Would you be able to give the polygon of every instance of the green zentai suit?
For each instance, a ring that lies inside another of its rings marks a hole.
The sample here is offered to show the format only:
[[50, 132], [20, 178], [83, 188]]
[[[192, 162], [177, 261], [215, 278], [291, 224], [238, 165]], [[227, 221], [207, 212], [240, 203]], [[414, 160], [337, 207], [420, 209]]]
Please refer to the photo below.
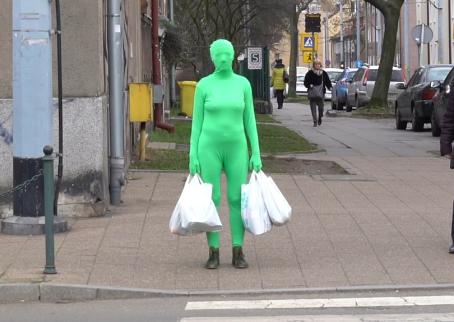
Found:
[[[210, 47], [211, 58], [215, 66], [215, 72], [200, 80], [195, 91], [194, 108], [192, 124], [190, 155], [190, 162], [189, 166], [191, 174], [200, 173], [203, 180], [213, 185], [212, 199], [219, 210], [221, 198], [221, 174], [223, 170], [226, 175], [228, 188], [227, 195], [230, 212], [230, 222], [232, 241], [232, 246], [242, 246], [244, 238], [244, 228], [241, 216], [241, 185], [247, 182], [248, 166], [259, 172], [262, 166], [254, 111], [251, 85], [247, 79], [234, 73], [232, 69], [232, 63], [234, 56], [234, 50], [232, 45], [228, 40], [218, 39]], [[218, 232], [208, 232], [207, 236], [209, 247], [220, 248], [220, 237]], [[252, 154], [249, 162], [248, 148], [246, 134], [250, 143]]]

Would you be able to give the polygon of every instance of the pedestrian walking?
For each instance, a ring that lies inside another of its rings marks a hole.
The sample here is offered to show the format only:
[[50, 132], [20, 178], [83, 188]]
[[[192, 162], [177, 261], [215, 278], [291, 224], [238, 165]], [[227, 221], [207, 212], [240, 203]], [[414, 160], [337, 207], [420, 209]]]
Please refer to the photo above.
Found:
[[[454, 140], [454, 90], [451, 90], [449, 94], [448, 99], [447, 109], [443, 117], [441, 124], [440, 147], [440, 152], [442, 156], [446, 156], [451, 159], [450, 164], [450, 168], [454, 170], [454, 158], [452, 154], [452, 144]], [[449, 249], [449, 253], [454, 253], [454, 202], [453, 200], [452, 222], [451, 233], [452, 243]], [[453, 88], [454, 83], [449, 85]]]
[[277, 59], [276, 62], [275, 66], [273, 67], [271, 85], [274, 89], [277, 100], [278, 105], [278, 109], [282, 109], [284, 100], [284, 91], [289, 79], [286, 71], [285, 70], [285, 66], [282, 62], [282, 59]]
[[[326, 88], [332, 90], [332, 85], [328, 75], [322, 68], [322, 64], [320, 60], [314, 60], [312, 69], [307, 72], [304, 79], [304, 85], [308, 90], [308, 97], [310, 104], [311, 111], [313, 119], [313, 126], [315, 127], [322, 124], [322, 119], [324, 111], [324, 96], [326, 92]], [[317, 106], [318, 108], [318, 118], [317, 115]]]
[[[236, 268], [247, 268], [248, 264], [245, 259], [242, 248], [245, 230], [241, 215], [241, 185], [246, 183], [248, 175], [248, 168], [259, 172], [262, 167], [256, 123], [254, 111], [252, 89], [250, 83], [245, 77], [235, 74], [232, 69], [232, 64], [234, 57], [234, 49], [232, 44], [223, 38], [213, 42], [210, 47], [211, 58], [215, 66], [215, 72], [201, 79], [196, 86], [194, 104], [194, 110], [190, 143], [190, 156], [189, 168], [191, 174], [199, 173], [204, 181], [213, 185], [212, 198], [215, 205], [219, 210], [221, 199], [221, 177], [222, 171], [226, 174], [227, 182], [227, 196], [230, 212], [230, 223], [232, 247], [232, 265]], [[219, 258], [220, 236], [219, 232], [208, 232], [207, 237], [209, 249], [209, 258], [204, 267], [215, 270], [219, 265]], [[247, 137], [251, 147], [251, 159], [249, 157]]]

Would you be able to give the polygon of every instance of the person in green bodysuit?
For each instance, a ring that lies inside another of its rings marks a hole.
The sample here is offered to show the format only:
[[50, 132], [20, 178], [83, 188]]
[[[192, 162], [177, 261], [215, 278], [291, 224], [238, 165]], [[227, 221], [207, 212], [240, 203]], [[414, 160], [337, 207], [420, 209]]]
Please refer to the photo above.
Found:
[[[228, 40], [218, 39], [211, 44], [210, 49], [211, 58], [215, 66], [215, 71], [198, 82], [195, 92], [190, 149], [189, 169], [191, 174], [199, 173], [204, 181], [213, 185], [213, 201], [219, 210], [221, 195], [221, 174], [223, 170], [227, 178], [227, 195], [230, 212], [230, 222], [232, 242], [232, 265], [237, 268], [247, 268], [248, 266], [243, 254], [244, 228], [241, 215], [241, 185], [247, 182], [248, 168], [259, 171], [262, 167], [254, 110], [251, 85], [246, 78], [234, 73], [232, 69], [232, 64], [234, 57], [234, 47]], [[208, 232], [207, 237], [209, 248], [209, 259], [204, 267], [215, 270], [219, 265], [219, 258], [220, 236], [218, 232]], [[249, 156], [246, 135], [249, 140], [252, 152], [250, 160]]]

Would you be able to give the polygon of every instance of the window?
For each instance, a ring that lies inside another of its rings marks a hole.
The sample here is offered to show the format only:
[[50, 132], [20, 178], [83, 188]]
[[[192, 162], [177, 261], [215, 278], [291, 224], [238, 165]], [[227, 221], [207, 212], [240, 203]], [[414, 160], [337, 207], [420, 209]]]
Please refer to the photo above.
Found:
[[335, 82], [339, 80], [342, 75], [342, 72], [334, 71], [329, 71], [328, 73], [327, 71], [328, 77], [329, 75], [330, 80]]
[[446, 78], [445, 77], [444, 86], [445, 86], [451, 83], [452, 80], [454, 80], [454, 68], [452, 69], [451, 70]]
[[356, 73], [356, 71], [349, 71], [346, 78], [347, 78], [348, 81], [351, 81]]
[[353, 78], [353, 82], [360, 81], [361, 81], [364, 74], [365, 69], [363, 68], [362, 68], [358, 70], [355, 74]]
[[428, 82], [435, 81], [444, 81], [451, 69], [451, 67], [439, 67], [435, 68], [430, 68], [428, 71], [427, 76], [427, 80]]
[[[403, 82], [403, 78], [402, 74], [400, 70], [393, 70], [391, 76], [391, 82]], [[376, 81], [377, 79], [378, 73], [378, 69], [369, 69], [368, 76], [368, 81]]]
[[418, 70], [413, 73], [415, 74], [413, 74], [408, 82], [408, 87], [413, 86], [414, 82], [415, 84], [415, 79], [418, 73]]
[[391, 82], [402, 82], [404, 81], [403, 77], [402, 72], [401, 70], [393, 70], [391, 76]]

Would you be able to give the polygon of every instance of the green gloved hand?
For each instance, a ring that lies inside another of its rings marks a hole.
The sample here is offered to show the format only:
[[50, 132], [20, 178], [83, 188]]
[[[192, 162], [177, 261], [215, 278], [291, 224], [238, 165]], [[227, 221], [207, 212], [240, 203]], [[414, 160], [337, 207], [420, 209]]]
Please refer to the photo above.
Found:
[[199, 161], [197, 157], [192, 157], [190, 156], [189, 168], [190, 172], [191, 175], [198, 174], [200, 174], [200, 165]]
[[262, 168], [262, 164], [261, 157], [258, 155], [252, 155], [250, 159], [249, 166], [250, 170], [255, 170], [253, 171], [259, 172]]

